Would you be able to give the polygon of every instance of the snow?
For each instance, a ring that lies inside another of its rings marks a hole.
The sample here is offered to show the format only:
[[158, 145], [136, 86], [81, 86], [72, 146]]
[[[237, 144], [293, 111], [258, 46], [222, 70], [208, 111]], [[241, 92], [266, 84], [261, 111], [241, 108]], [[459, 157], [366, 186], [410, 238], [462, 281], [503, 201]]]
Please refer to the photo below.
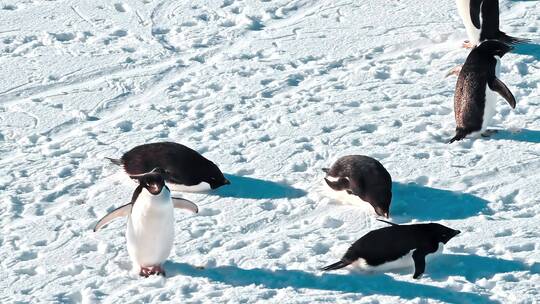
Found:
[[[501, 77], [518, 100], [514, 111], [500, 97], [492, 125], [501, 131], [490, 139], [469, 139], [450, 145], [446, 143], [454, 134], [453, 97], [455, 78], [443, 76], [466, 58], [468, 51], [460, 47], [466, 35], [454, 1], [390, 0], [336, 1], [298, 0], [259, 1], [59, 0], [3, 0], [0, 4], [0, 232], [0, 302], [112, 302], [165, 301], [203, 303], [318, 303], [427, 303], [534, 303], [540, 300], [540, 160], [540, 85], [540, 2], [501, 0], [501, 27], [507, 34], [534, 40], [502, 58]], [[181, 194], [201, 207], [198, 215], [175, 211], [176, 231], [173, 250], [165, 266], [168, 277], [139, 278], [131, 274], [125, 239], [125, 220], [117, 220], [95, 234], [91, 229], [103, 215], [128, 201], [135, 186], [103, 157], [117, 157], [138, 144], [167, 140], [185, 144], [217, 163], [233, 184], [206, 194]], [[365, 208], [336, 202], [324, 193], [322, 169], [346, 154], [362, 154], [377, 158], [393, 177], [392, 221], [403, 223], [436, 221], [463, 232], [446, 245], [442, 254], [429, 261], [423, 278], [414, 281], [411, 272], [364, 274], [347, 269], [322, 274], [318, 269], [339, 259], [351, 243], [370, 230], [384, 226]]]

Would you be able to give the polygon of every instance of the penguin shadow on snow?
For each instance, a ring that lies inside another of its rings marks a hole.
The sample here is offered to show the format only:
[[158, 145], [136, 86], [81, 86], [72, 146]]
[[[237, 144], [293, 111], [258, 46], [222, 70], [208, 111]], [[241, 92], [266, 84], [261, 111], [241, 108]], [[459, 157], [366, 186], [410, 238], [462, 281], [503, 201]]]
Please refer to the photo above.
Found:
[[540, 130], [521, 129], [520, 131], [514, 132], [506, 130], [497, 130], [497, 133], [491, 136], [490, 135], [490, 139], [495, 140], [511, 140], [523, 142], [540, 143]]
[[518, 44], [514, 46], [514, 51], [513, 49], [512, 53], [523, 55], [527, 55], [532, 56], [537, 60], [540, 60], [540, 45], [531, 42], [527, 42], [527, 43]]
[[252, 199], [267, 199], [290, 198], [297, 198], [305, 196], [307, 193], [303, 190], [295, 188], [285, 184], [259, 179], [243, 176], [225, 174], [225, 177], [232, 183], [208, 193], [208, 194], [223, 197], [230, 197]]
[[200, 269], [184, 263], [166, 262], [165, 267], [169, 277], [179, 275], [203, 278], [233, 286], [245, 286], [260, 285], [272, 289], [292, 288], [297, 289], [305, 288], [350, 293], [360, 293], [364, 295], [378, 295], [397, 296], [411, 300], [419, 297], [432, 299], [444, 302], [459, 303], [497, 303], [486, 297], [473, 293], [456, 291], [449, 289], [423, 284], [396, 280], [386, 274], [372, 274], [368, 275], [358, 274], [341, 274], [325, 273], [319, 275], [299, 270], [279, 270], [273, 271], [262, 269], [244, 269], [234, 266], [224, 266], [206, 269]]
[[434, 257], [427, 266], [426, 274], [427, 272], [430, 278], [437, 280], [441, 280], [445, 281], [449, 276], [464, 276], [468, 281], [473, 282], [483, 278], [491, 278], [495, 275], [501, 273], [520, 271], [528, 271], [532, 273], [538, 273], [540, 268], [540, 264], [536, 263], [532, 265], [527, 265], [519, 261], [480, 256], [472, 254], [442, 254]]
[[492, 214], [487, 207], [488, 201], [470, 194], [440, 189], [433, 188], [412, 183], [403, 183], [393, 182], [392, 189], [393, 195], [391, 209], [391, 216], [410, 218], [427, 221], [461, 219], [473, 216], [480, 213], [485, 214]]

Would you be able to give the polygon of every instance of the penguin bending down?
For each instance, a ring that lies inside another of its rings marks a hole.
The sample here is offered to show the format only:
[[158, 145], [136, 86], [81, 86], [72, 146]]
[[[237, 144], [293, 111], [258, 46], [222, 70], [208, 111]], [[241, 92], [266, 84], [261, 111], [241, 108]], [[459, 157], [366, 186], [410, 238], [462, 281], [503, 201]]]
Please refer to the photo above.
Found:
[[322, 170], [327, 173], [325, 180], [326, 184], [335, 191], [346, 191], [347, 194], [359, 197], [362, 200], [370, 204], [378, 215], [388, 218], [390, 205], [392, 197], [392, 191], [391, 193], [392, 183], [391, 176], [381, 163], [371, 157], [360, 155], [350, 155], [339, 158], [329, 169], [325, 168]]
[[456, 124], [456, 134], [448, 143], [461, 140], [471, 133], [479, 133], [485, 136], [489, 136], [486, 131], [496, 111], [496, 93], [502, 96], [509, 104], [513, 108], [517, 107], [515, 98], [511, 92], [507, 87], [498, 77], [500, 73], [500, 59], [513, 48], [501, 42], [493, 40], [489, 40], [482, 43], [471, 51], [462, 67], [458, 67], [453, 69], [449, 74], [458, 74], [454, 98], [454, 108]]
[[162, 168], [166, 174], [165, 178], [167, 183], [173, 191], [181, 191], [193, 192], [206, 191], [230, 184], [218, 167], [211, 161], [207, 159], [197, 152], [181, 144], [170, 142], [162, 142], [141, 145], [137, 146], [124, 154], [120, 159], [106, 158], [117, 165], [122, 166], [127, 174], [132, 177], [149, 171], [157, 167]]
[[131, 202], [116, 209], [99, 220], [95, 227], [95, 232], [117, 217], [127, 216], [128, 220], [126, 234], [127, 248], [135, 269], [140, 268], [139, 276], [147, 277], [154, 274], [166, 275], [161, 265], [169, 255], [173, 245], [174, 237], [174, 219], [173, 208], [185, 209], [195, 213], [199, 212], [197, 205], [185, 199], [171, 197], [169, 189], [165, 184], [164, 179], [159, 172], [160, 170], [156, 169], [149, 173], [133, 176], [140, 182], [133, 194]]
[[371, 231], [352, 244], [340, 261], [322, 268], [323, 271], [334, 270], [342, 268], [354, 263], [362, 270], [371, 271], [383, 271], [405, 267], [414, 265], [414, 273], [413, 278], [417, 279], [421, 277], [425, 270], [426, 263], [425, 259], [427, 255], [441, 250], [443, 245], [461, 232], [436, 223], [432, 223], [405, 225], [400, 225], [380, 220], [392, 225], [390, 226]]
[[457, 7], [466, 29], [469, 40], [462, 45], [467, 48], [471, 48], [486, 40], [498, 40], [510, 44], [524, 43], [530, 40], [526, 39], [522, 39], [510, 36], [499, 30], [499, 0], [456, 0]]

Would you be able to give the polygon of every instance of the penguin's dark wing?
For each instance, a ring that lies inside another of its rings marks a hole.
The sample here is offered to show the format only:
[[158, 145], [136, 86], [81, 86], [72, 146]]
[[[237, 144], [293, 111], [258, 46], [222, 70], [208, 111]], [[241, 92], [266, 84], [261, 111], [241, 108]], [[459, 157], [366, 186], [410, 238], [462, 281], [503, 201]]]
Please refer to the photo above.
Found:
[[481, 29], [480, 16], [481, 12], [481, 8], [483, 1], [484, 0], [470, 0], [470, 8], [469, 6], [471, 20], [473, 24], [477, 29]]
[[171, 198], [174, 208], [183, 209], [190, 211], [194, 213], [198, 213], [198, 206], [194, 203], [186, 199], [182, 198], [171, 197]]
[[131, 212], [133, 205], [132, 203], [129, 203], [117, 208], [99, 220], [93, 230], [95, 232], [99, 230], [99, 229], [107, 224], [114, 219], [120, 217], [128, 216]]
[[424, 272], [425, 270], [425, 258], [428, 253], [425, 250], [417, 249], [413, 252], [412, 256], [414, 263], [415, 267], [415, 271], [413, 277], [415, 279], [419, 279]]
[[495, 77], [494, 77], [492, 81], [488, 83], [489, 86], [491, 90], [495, 91], [501, 95], [509, 104], [512, 108], [516, 108], [516, 102], [515, 98], [511, 92], [505, 84], [499, 79]]

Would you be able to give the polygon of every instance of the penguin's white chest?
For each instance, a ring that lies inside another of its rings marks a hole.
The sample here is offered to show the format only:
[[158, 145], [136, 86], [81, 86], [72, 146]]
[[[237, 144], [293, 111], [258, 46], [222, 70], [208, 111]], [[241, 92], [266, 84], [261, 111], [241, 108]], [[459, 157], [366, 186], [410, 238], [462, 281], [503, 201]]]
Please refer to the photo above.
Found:
[[209, 184], [205, 182], [199, 182], [201, 183], [195, 185], [189, 186], [180, 184], [168, 183], [167, 184], [172, 191], [181, 192], [203, 192], [211, 190], [211, 188]]
[[480, 38], [481, 29], [476, 28], [472, 22], [470, 12], [470, 0], [456, 0], [459, 15], [460, 15], [465, 26], [470, 43], [475, 44], [473, 45], [478, 45]]
[[[490, 125], [492, 120], [496, 113], [497, 93], [491, 90], [486, 83], [484, 112], [483, 116], [481, 133], [485, 132]], [[499, 77], [500, 73], [500, 57], [494, 56], [497, 61], [496, 65], [495, 72], [496, 77]]]
[[159, 265], [165, 261], [169, 255], [173, 245], [174, 237], [174, 211], [169, 191], [164, 187], [162, 191], [159, 195], [152, 195], [144, 190], [139, 196], [133, 207], [132, 212], [128, 220], [126, 237], [128, 252], [134, 264], [144, 267], [155, 266]]

